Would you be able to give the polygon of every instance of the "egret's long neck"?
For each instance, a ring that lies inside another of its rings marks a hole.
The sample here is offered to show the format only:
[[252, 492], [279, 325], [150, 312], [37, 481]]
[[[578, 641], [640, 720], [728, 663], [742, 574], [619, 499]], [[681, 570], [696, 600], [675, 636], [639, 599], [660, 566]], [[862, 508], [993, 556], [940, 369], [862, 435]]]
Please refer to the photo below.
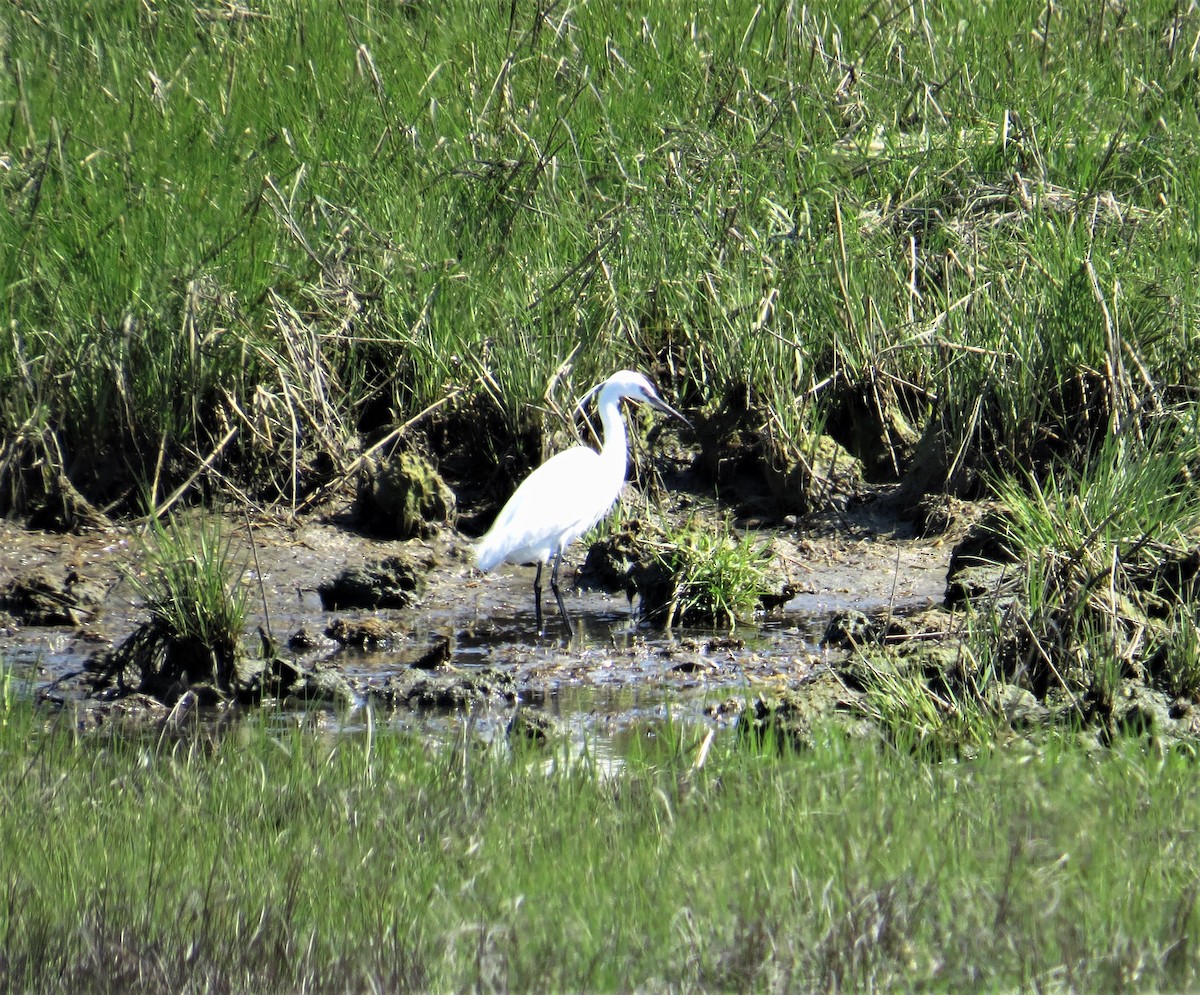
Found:
[[598, 402], [603, 431], [603, 443], [600, 454], [605, 470], [620, 481], [624, 480], [627, 464], [627, 436], [625, 424], [620, 409], [620, 395], [614, 396], [602, 390]]

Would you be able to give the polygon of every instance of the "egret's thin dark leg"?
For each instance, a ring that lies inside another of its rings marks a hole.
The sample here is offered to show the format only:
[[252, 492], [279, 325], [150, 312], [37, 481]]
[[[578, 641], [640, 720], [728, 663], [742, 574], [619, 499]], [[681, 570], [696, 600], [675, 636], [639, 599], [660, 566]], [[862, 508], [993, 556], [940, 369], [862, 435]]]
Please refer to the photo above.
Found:
[[536, 628], [538, 634], [541, 635], [543, 631], [541, 603], [541, 596], [542, 592], [541, 583], [542, 568], [543, 564], [539, 561], [537, 565], [534, 583], [535, 606]]
[[566, 627], [569, 638], [573, 637], [573, 627], [561, 596], [558, 584], [558, 578], [559, 568], [562, 557], [562, 549], [560, 548], [556, 555], [551, 575], [550, 585], [555, 595], [560, 612]]

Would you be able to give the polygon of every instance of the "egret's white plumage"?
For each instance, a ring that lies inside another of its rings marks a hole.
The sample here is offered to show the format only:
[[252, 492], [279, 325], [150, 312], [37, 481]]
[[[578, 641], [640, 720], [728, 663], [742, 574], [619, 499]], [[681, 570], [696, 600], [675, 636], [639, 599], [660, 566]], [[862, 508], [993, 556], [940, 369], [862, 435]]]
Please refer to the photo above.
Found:
[[501, 511], [491, 529], [475, 547], [477, 565], [486, 573], [501, 563], [538, 563], [534, 585], [537, 626], [541, 631], [541, 567], [554, 557], [551, 585], [569, 634], [572, 630], [557, 584], [559, 566], [564, 549], [600, 520], [614, 504], [623, 485], [627, 466], [627, 435], [619, 404], [622, 398], [645, 403], [687, 421], [661, 399], [648, 379], [640, 373], [626, 370], [618, 372], [589, 393], [598, 392], [598, 405], [604, 440], [600, 453], [586, 446], [577, 446], [551, 457], [524, 480]]

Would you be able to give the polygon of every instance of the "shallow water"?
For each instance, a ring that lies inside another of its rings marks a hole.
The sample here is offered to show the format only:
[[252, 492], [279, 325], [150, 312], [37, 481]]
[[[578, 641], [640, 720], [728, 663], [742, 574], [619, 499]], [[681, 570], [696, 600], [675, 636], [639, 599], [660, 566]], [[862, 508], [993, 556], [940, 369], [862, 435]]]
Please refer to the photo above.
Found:
[[[547, 593], [545, 636], [535, 634], [531, 568], [513, 568], [482, 578], [469, 568], [467, 542], [454, 535], [423, 546], [436, 561], [422, 602], [400, 611], [325, 612], [316, 593], [317, 584], [348, 565], [387, 555], [401, 545], [364, 538], [331, 525], [316, 522], [289, 528], [261, 524], [245, 536], [255, 542], [243, 581], [251, 588], [250, 634], [262, 624], [281, 646], [298, 628], [320, 634], [334, 617], [384, 619], [398, 630], [392, 645], [372, 650], [329, 647], [300, 657], [302, 663], [319, 660], [368, 685], [407, 671], [414, 651], [440, 637], [449, 640], [449, 661], [432, 672], [441, 675], [499, 673], [511, 678], [516, 695], [467, 711], [434, 709], [381, 711], [364, 698], [359, 708], [342, 713], [327, 709], [312, 720], [353, 735], [371, 728], [405, 728], [438, 740], [460, 740], [467, 732], [486, 742], [501, 738], [518, 706], [550, 717], [559, 740], [621, 755], [633, 737], [655, 736], [665, 723], [695, 729], [697, 737], [726, 720], [712, 717], [719, 702], [802, 681], [827, 664], [818, 642], [831, 616], [846, 609], [905, 613], [941, 599], [948, 553], [939, 543], [911, 539], [873, 524], [812, 534], [776, 533], [772, 538], [799, 593], [781, 609], [733, 632], [690, 628], [667, 631], [639, 624], [626, 599], [595, 592], [564, 592], [577, 635], [569, 641], [552, 597]], [[80, 628], [9, 628], [0, 635], [0, 655], [11, 667], [11, 689], [26, 695], [78, 669], [98, 648], [120, 642], [142, 617], [123, 577], [138, 567], [140, 541], [126, 533], [73, 537], [24, 532], [8, 524], [0, 536], [0, 585], [27, 570], [81, 573], [103, 584], [109, 593]]]

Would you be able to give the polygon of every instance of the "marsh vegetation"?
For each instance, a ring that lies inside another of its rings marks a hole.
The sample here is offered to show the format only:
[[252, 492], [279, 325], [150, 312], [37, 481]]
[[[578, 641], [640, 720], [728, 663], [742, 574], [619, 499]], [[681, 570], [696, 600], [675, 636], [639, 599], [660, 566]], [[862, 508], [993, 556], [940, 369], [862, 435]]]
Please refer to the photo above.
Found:
[[[325, 741], [250, 725], [242, 754], [236, 734], [163, 723], [149, 740], [74, 736], [30, 708], [2, 669], [0, 979], [17, 988], [234, 990], [438, 987], [1184, 987], [1195, 982], [1194, 872], [1173, 854], [1195, 820], [1191, 759], [1200, 725], [1199, 338], [1196, 261], [1200, 256], [1200, 9], [1188, 3], [708, 4], [497, 3], [28, 3], [0, 13], [0, 512], [35, 528], [79, 531], [135, 523], [151, 536], [137, 574], [146, 621], [104, 693], [151, 693], [170, 714], [202, 682], [219, 702], [314, 686], [264, 626], [255, 678], [245, 677], [246, 619], [260, 598], [209, 512], [291, 524], [329, 515], [386, 538], [480, 535], [520, 477], [588, 430], [573, 401], [618, 367], [643, 369], [696, 427], [633, 425], [636, 504], [602, 529], [612, 589], [641, 595], [661, 621], [743, 626], [796, 579], [772, 573], [772, 535], [796, 540], [815, 516], [843, 523], [868, 504], [904, 534], [946, 537], [946, 607], [926, 616], [831, 619], [826, 642], [844, 654], [824, 677], [824, 709], [780, 686], [743, 703], [755, 733], [699, 746], [679, 730], [611, 776], [545, 755], [476, 755], [469, 744], [428, 755], [400, 736]], [[72, 626], [96, 602], [70, 576], [0, 590], [12, 617]], [[404, 605], [423, 587], [420, 552], [402, 557]], [[49, 820], [40, 851], [17, 846], [22, 827]], [[663, 514], [664, 477], [685, 496]], [[413, 657], [432, 670], [446, 661], [438, 647]]]

